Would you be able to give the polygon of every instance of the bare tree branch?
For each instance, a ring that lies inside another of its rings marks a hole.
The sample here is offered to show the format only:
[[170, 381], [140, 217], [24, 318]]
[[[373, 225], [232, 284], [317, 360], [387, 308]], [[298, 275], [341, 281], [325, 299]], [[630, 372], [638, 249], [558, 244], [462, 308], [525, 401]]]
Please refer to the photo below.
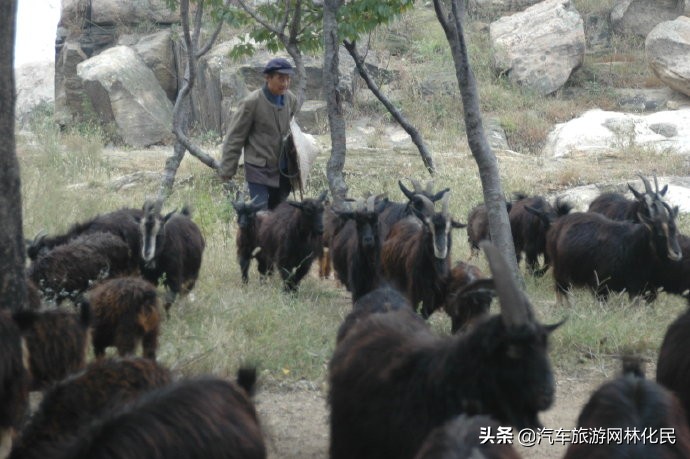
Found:
[[356, 42], [351, 42], [344, 40], [343, 42], [345, 47], [354, 60], [358, 71], [360, 75], [364, 80], [368, 87], [400, 125], [410, 136], [413, 142], [417, 147], [427, 170], [432, 176], [436, 172], [432, 158], [419, 131], [411, 124], [407, 120], [402, 114], [380, 90], [369, 74], [364, 64], [364, 60], [357, 51]]
[[281, 42], [284, 42], [285, 38], [284, 29], [278, 29], [270, 24], [264, 19], [259, 16], [256, 12], [246, 5], [245, 0], [237, 0], [237, 1], [245, 12], [263, 27], [269, 31], [277, 35]]
[[[285, 0], [285, 12], [280, 25], [279, 30], [283, 32], [284, 33], [286, 27], [290, 17], [290, 0]], [[298, 1], [297, 10], [295, 11], [299, 12], [299, 0]]]
[[[222, 16], [219, 21], [209, 40], [205, 43], [203, 47], [197, 51], [196, 55], [197, 59], [202, 57], [210, 50], [217, 39], [222, 29], [224, 20], [224, 16]], [[226, 0], [225, 5], [224, 3], [224, 8], [227, 8], [230, 4], [230, 0]]]
[[295, 8], [294, 13], [289, 31], [289, 42], [296, 45], [297, 43], [298, 32], [300, 27], [301, 21], [301, 16], [302, 0], [296, 0]]

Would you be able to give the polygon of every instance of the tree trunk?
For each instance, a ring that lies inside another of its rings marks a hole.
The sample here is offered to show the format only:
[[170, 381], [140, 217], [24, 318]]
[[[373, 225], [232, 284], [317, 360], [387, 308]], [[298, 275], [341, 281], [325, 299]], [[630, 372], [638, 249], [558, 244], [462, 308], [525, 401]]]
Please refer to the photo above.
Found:
[[343, 42], [345, 47], [355, 61], [356, 67], [360, 75], [364, 80], [370, 90], [386, 108], [398, 123], [410, 136], [413, 142], [417, 147], [423, 162], [429, 173], [433, 176], [436, 172], [433, 160], [419, 131], [411, 124], [407, 120], [402, 114], [380, 90], [369, 74], [364, 65], [364, 61], [357, 51], [356, 42], [350, 42], [346, 40]]
[[339, 61], [338, 54], [339, 41], [338, 36], [338, 25], [337, 14], [343, 0], [325, 0], [323, 16], [324, 46], [323, 80], [324, 84], [324, 94], [326, 98], [332, 150], [327, 166], [327, 175], [334, 205], [339, 205], [344, 201], [347, 195], [348, 188], [343, 175], [343, 171], [346, 154], [346, 128], [343, 114], [341, 97], [338, 91], [338, 85], [339, 81], [338, 72]]
[[1, 140], [0, 145], [0, 309], [17, 310], [24, 307], [27, 297], [24, 263], [25, 253], [22, 223], [22, 214], [20, 176], [19, 166], [16, 154], [15, 132], [15, 86], [13, 65], [17, 0], [3, 0], [0, 4], [0, 136]]
[[515, 278], [519, 285], [524, 285], [524, 281], [521, 276], [518, 269], [509, 220], [505, 205], [505, 198], [502, 188], [497, 160], [487, 141], [482, 122], [476, 81], [469, 63], [462, 24], [462, 11], [457, 0], [450, 0], [451, 11], [447, 16], [443, 11], [441, 0], [434, 0], [434, 6], [437, 17], [443, 28], [450, 46], [462, 99], [465, 124], [469, 146], [479, 169], [485, 204], [487, 208], [491, 240], [505, 258], [512, 270]]

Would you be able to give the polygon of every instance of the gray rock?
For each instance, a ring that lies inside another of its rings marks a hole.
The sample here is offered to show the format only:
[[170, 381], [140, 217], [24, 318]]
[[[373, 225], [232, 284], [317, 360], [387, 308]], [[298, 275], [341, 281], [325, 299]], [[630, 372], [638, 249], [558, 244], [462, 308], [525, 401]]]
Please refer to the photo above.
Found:
[[77, 75], [77, 65], [88, 59], [77, 40], [68, 39], [64, 42], [57, 59], [55, 63], [55, 118], [57, 123], [62, 126], [68, 125], [75, 121], [81, 121], [83, 118], [82, 114], [83, 108], [84, 88], [81, 80]]
[[612, 9], [610, 16], [612, 26], [615, 31], [622, 34], [635, 35], [646, 37], [656, 25], [662, 22], [675, 19], [678, 15], [687, 14], [687, 7], [686, 0], [617, 0]]
[[532, 89], [542, 95], [548, 95], [559, 89], [568, 79], [572, 71], [583, 63], [585, 49], [585, 41], [583, 21], [570, 0], [546, 0], [523, 11], [500, 19], [490, 25], [490, 36], [494, 67], [497, 72], [507, 75], [512, 83]]
[[118, 46], [109, 49], [96, 56], [77, 65], [77, 75], [82, 80], [85, 93], [92, 112], [104, 123], [114, 123], [118, 133], [126, 144], [136, 147], [142, 147], [171, 140], [172, 118], [172, 105], [158, 83], [153, 73], [139, 56], [130, 47]]
[[486, 122], [485, 127], [487, 139], [492, 150], [510, 150], [505, 132], [499, 120], [494, 118], [488, 118]]
[[650, 124], [649, 127], [650, 130], [658, 134], [668, 138], [674, 137], [678, 135], [678, 130], [676, 126], [672, 124], [664, 123], [658, 123], [654, 124]]
[[656, 76], [668, 86], [690, 97], [690, 17], [680, 16], [675, 20], [660, 23], [650, 32], [645, 41], [645, 53], [650, 66]]
[[34, 109], [42, 104], [48, 104], [53, 105], [55, 97], [54, 96], [55, 87], [54, 74], [54, 63], [50, 61], [44, 62], [27, 63], [14, 69], [15, 75], [15, 88], [16, 92], [15, 117], [19, 126], [22, 126], [28, 119]]
[[[137, 25], [143, 22], [150, 22], [160, 24], [167, 24], [179, 22], [179, 13], [175, 10], [170, 10], [167, 6], [165, 0], [90, 0], [86, 2], [79, 0], [62, 0], [62, 7], [60, 24], [66, 27], [75, 26], [80, 28], [85, 18], [91, 23], [100, 25], [105, 24]], [[86, 18], [87, 12], [87, 3], [90, 8], [90, 17]]]
[[492, 15], [498, 13], [502, 13], [520, 11], [541, 1], [542, 0], [469, 0], [468, 7], [468, 11], [473, 14], [478, 14], [483, 16]]
[[295, 117], [299, 125], [303, 131], [317, 134], [321, 134], [327, 131], [328, 124], [327, 115], [327, 108], [325, 100], [306, 100], [303, 104], [300, 110]]
[[674, 101], [681, 103], [690, 104], [690, 99], [668, 88], [653, 89], [637, 88], [619, 89], [615, 90], [618, 104], [621, 110], [637, 112], [650, 112], [664, 110], [668, 108], [669, 102]]
[[178, 86], [176, 62], [171, 31], [168, 29], [153, 34], [147, 35], [139, 39], [133, 48], [146, 64], [153, 72], [160, 85], [165, 92], [169, 100], [174, 101], [177, 95]]

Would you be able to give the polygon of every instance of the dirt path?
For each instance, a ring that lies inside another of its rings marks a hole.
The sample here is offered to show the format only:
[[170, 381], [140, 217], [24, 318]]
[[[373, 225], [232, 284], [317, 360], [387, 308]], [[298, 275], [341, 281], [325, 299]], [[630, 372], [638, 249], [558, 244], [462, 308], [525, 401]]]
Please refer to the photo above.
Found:
[[[324, 393], [320, 390], [303, 387], [292, 390], [283, 389], [260, 392], [256, 398], [257, 408], [266, 433], [270, 459], [324, 459], [328, 457], [328, 410]], [[579, 412], [596, 388], [607, 379], [601, 371], [593, 370], [585, 370], [576, 374], [556, 374], [557, 382], [557, 397], [554, 406], [540, 416], [545, 428], [556, 429], [560, 428], [569, 429], [575, 427]], [[524, 459], [550, 459], [562, 457], [568, 446], [559, 444], [551, 445], [545, 443], [531, 447], [516, 447]]]

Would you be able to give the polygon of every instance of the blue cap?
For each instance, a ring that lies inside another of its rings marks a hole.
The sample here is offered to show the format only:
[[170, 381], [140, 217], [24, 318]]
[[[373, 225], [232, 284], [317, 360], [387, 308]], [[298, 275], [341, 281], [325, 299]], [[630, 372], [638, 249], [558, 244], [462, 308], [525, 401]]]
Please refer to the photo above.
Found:
[[263, 73], [267, 74], [275, 72], [290, 75], [294, 74], [294, 68], [287, 59], [283, 58], [274, 58], [269, 60], [264, 68]]

